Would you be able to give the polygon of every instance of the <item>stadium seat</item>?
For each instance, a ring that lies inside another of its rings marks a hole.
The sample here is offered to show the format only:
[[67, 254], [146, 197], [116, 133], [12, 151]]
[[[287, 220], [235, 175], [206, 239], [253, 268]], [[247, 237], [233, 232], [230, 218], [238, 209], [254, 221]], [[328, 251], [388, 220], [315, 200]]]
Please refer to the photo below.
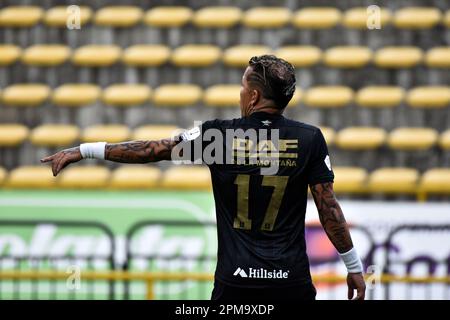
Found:
[[[93, 15], [92, 9], [86, 6], [79, 6], [72, 11], [67, 8], [70, 6], [56, 6], [46, 11], [43, 21], [47, 26], [54, 27], [66, 28], [68, 22], [74, 23], [79, 22], [81, 27], [86, 24], [90, 21]], [[78, 13], [79, 20], [75, 20], [73, 17], [74, 13]]]
[[343, 86], [316, 86], [318, 87], [313, 87], [307, 90], [304, 98], [304, 102], [308, 107], [321, 108], [336, 108], [343, 107], [349, 104], [353, 99], [353, 92], [351, 88]]
[[158, 186], [162, 175], [160, 169], [156, 167], [142, 166], [123, 166], [113, 171], [109, 185], [110, 189], [132, 189], [136, 190], [145, 189], [153, 189]]
[[174, 65], [184, 67], [206, 67], [214, 64], [220, 59], [221, 55], [221, 51], [219, 47], [211, 45], [200, 45], [190, 44], [179, 47], [172, 52], [171, 61]]
[[244, 26], [252, 28], [260, 28], [265, 29], [280, 28], [286, 25], [290, 21], [291, 15], [291, 11], [284, 7], [253, 7], [245, 12], [242, 22]]
[[3, 104], [13, 106], [36, 106], [40, 105], [45, 102], [48, 98], [50, 94], [50, 89], [47, 85], [41, 84], [34, 84], [29, 83], [25, 84], [15, 84], [5, 88], [3, 92], [2, 97]]
[[375, 64], [379, 67], [386, 68], [410, 68], [415, 66], [421, 62], [423, 58], [423, 53], [421, 49], [417, 47], [404, 46], [402, 47], [386, 47], [378, 50], [375, 54], [374, 60]]
[[104, 89], [102, 96], [102, 100], [105, 104], [115, 106], [130, 106], [141, 105], [149, 102], [152, 92], [151, 88], [144, 84], [114, 84]]
[[438, 8], [428, 7], [408, 7], [399, 9], [395, 13], [394, 20], [394, 24], [397, 28], [410, 29], [427, 29], [431, 28], [435, 26], [440, 22], [441, 18], [441, 13]]
[[204, 28], [230, 28], [234, 26], [240, 22], [242, 17], [242, 11], [239, 7], [215, 6], [209, 7], [204, 7], [196, 11], [194, 15], [192, 20], [193, 24], [197, 27]]
[[425, 62], [428, 67], [437, 68], [450, 68], [450, 46], [446, 46], [448, 47], [436, 47], [431, 49], [427, 51], [425, 58]]
[[331, 146], [335, 144], [336, 133], [334, 129], [329, 127], [325, 127], [321, 126], [320, 129], [328, 146]]
[[31, 143], [37, 146], [52, 147], [59, 147], [73, 145], [79, 138], [80, 132], [79, 128], [73, 125], [55, 124], [45, 124], [35, 128], [31, 131], [30, 138]]
[[239, 46], [234, 46], [226, 49], [223, 56], [223, 60], [226, 65], [232, 67], [246, 67], [251, 57], [266, 54], [270, 54], [271, 51], [269, 47], [260, 45], [237, 45]]
[[165, 189], [178, 190], [211, 190], [211, 182], [210, 173], [208, 168], [203, 166], [174, 166], [165, 171], [163, 175], [161, 183], [161, 187]]
[[159, 7], [155, 7], [147, 11], [144, 17], [144, 22], [148, 25], [155, 27], [180, 27], [188, 23], [192, 19], [193, 13], [192, 9], [188, 7], [178, 6], [163, 6]]
[[387, 142], [390, 148], [397, 150], [413, 151], [414, 150], [426, 150], [434, 146], [437, 142], [438, 138], [438, 134], [436, 130], [429, 128], [424, 128], [405, 127], [401, 128], [398, 128], [390, 132]]
[[406, 168], [401, 167], [397, 168], [381, 168], [374, 171], [370, 174], [368, 184], [368, 189], [373, 193], [400, 194], [408, 194], [416, 192], [417, 184], [419, 178], [419, 174], [417, 170], [412, 168]]
[[298, 28], [315, 29], [323, 29], [335, 27], [341, 20], [342, 16], [341, 12], [337, 9], [332, 7], [306, 7], [295, 12], [292, 21], [293, 25]]
[[108, 125], [96, 125], [85, 128], [83, 131], [81, 139], [84, 142], [93, 142], [102, 141], [110, 143], [115, 143], [127, 141], [129, 140], [131, 133], [129, 129], [126, 125], [116, 124], [112, 124]]
[[171, 138], [175, 134], [178, 127], [174, 125], [146, 125], [138, 127], [134, 131], [132, 137], [133, 140], [139, 140], [143, 141], [150, 140], [159, 140]]
[[122, 61], [126, 64], [130, 66], [142, 67], [159, 66], [167, 62], [169, 59], [171, 53], [169, 47], [162, 45], [143, 44], [141, 45], [134, 45], [125, 49], [124, 53], [122, 57]]
[[21, 144], [28, 138], [29, 132], [28, 128], [21, 124], [0, 124], [0, 147], [8, 147], [17, 146]]
[[110, 176], [110, 171], [106, 167], [100, 166], [78, 166], [76, 167], [69, 167], [62, 171], [60, 178], [58, 182], [58, 187], [62, 188], [71, 189], [101, 189], [106, 187], [108, 183]]
[[155, 90], [153, 98], [153, 102], [158, 106], [184, 106], [193, 105], [197, 103], [202, 97], [202, 89], [198, 86], [190, 84], [167, 84], [159, 87]]
[[90, 45], [86, 45], [77, 49], [74, 53], [72, 59], [72, 63], [78, 66], [93, 67], [101, 67], [110, 66], [116, 63], [120, 59], [121, 53], [121, 48], [115, 45], [97, 45], [94, 44]]
[[203, 99], [206, 106], [219, 107], [234, 107], [239, 106], [240, 97], [240, 93], [241, 85], [226, 84], [221, 85], [217, 85], [209, 87], [205, 92]]
[[317, 64], [320, 62], [322, 55], [320, 48], [313, 46], [284, 46], [276, 50], [275, 55], [290, 62], [294, 67], [309, 67]]
[[450, 28], [450, 9], [448, 10], [447, 10], [443, 19], [443, 23], [445, 27]]
[[20, 47], [14, 45], [8, 44], [3, 44], [1, 45], [0, 46], [0, 66], [6, 66], [11, 64], [17, 61], [21, 55], [22, 51]]
[[353, 150], [369, 150], [378, 148], [382, 146], [385, 142], [387, 134], [384, 129], [380, 128], [366, 127], [349, 127], [339, 131], [337, 135], [335, 143], [338, 147], [342, 149]]
[[143, 12], [141, 8], [133, 6], [107, 6], [99, 9], [96, 13], [94, 19], [95, 24], [100, 26], [115, 27], [130, 27], [135, 25], [139, 23], [143, 16]]
[[450, 128], [442, 133], [441, 134], [439, 138], [439, 145], [442, 149], [446, 150], [450, 150]]
[[99, 99], [101, 92], [100, 87], [92, 84], [64, 84], [53, 91], [52, 99], [52, 103], [58, 106], [65, 106], [74, 107], [85, 106], [94, 103]]
[[362, 67], [366, 65], [370, 62], [372, 56], [372, 52], [369, 48], [365, 47], [357, 46], [341, 46], [339, 47], [334, 47], [327, 50], [326, 51], [323, 58], [325, 65], [332, 67], [341, 68], [358, 68]]
[[49, 166], [39, 165], [41, 166], [25, 166], [14, 169], [10, 172], [5, 184], [5, 186], [10, 188], [25, 189], [44, 189], [55, 188], [57, 179], [53, 176], [51, 167]]
[[422, 176], [420, 180], [419, 187], [419, 191], [422, 195], [423, 201], [427, 194], [443, 194], [450, 195], [450, 169], [446, 168], [433, 168], [426, 171]]
[[403, 88], [398, 86], [369, 86], [361, 89], [357, 92], [355, 99], [356, 103], [360, 106], [365, 107], [375, 108], [394, 107], [399, 105], [403, 100], [405, 93]]
[[[369, 12], [367, 7], [356, 7], [345, 11], [342, 21], [343, 25], [348, 28], [360, 29], [364, 29], [368, 28], [368, 23], [374, 20], [370, 18], [373, 13], [370, 10]], [[390, 10], [386, 8], [380, 8], [379, 23], [380, 28], [387, 26], [390, 23], [392, 18], [392, 14]]]
[[287, 106], [287, 107], [291, 108], [299, 105], [299, 104], [303, 97], [303, 91], [298, 87], [297, 86], [293, 96], [289, 102]]
[[408, 92], [406, 99], [407, 104], [411, 107], [418, 108], [444, 108], [450, 105], [450, 87], [446, 86], [426, 86], [424, 87], [417, 87], [409, 91]]
[[0, 186], [2, 186], [6, 179], [7, 175], [6, 170], [4, 168], [0, 167]]
[[31, 27], [37, 24], [41, 19], [43, 15], [43, 11], [41, 7], [35, 6], [28, 6], [25, 5], [21, 6], [11, 6], [5, 7], [0, 10], [0, 26], [5, 27]]
[[333, 187], [334, 191], [338, 194], [347, 193], [361, 193], [366, 191], [366, 184], [368, 176], [367, 172], [364, 168], [354, 167], [334, 167], [333, 170], [335, 177]]
[[71, 53], [70, 48], [64, 45], [53, 44], [51, 45], [35, 45], [27, 48], [24, 52], [21, 58], [22, 62], [28, 65], [39, 66], [56, 66], [64, 63], [68, 60]]

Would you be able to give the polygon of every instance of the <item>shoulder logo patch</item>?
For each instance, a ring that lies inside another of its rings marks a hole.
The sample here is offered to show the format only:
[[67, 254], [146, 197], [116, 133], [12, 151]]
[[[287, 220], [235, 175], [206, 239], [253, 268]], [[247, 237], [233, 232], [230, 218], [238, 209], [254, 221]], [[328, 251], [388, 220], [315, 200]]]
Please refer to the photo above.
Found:
[[327, 155], [324, 160], [325, 163], [327, 167], [331, 172], [332, 170], [331, 163], [329, 155]]

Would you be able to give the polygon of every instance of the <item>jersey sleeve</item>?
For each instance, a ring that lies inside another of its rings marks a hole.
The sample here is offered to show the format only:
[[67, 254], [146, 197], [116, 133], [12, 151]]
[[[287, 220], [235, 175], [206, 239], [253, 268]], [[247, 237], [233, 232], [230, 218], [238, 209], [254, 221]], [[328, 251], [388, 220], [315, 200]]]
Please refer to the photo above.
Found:
[[332, 168], [327, 146], [326, 142], [321, 131], [318, 129], [315, 133], [312, 139], [311, 155], [310, 156], [308, 166], [308, 184], [311, 185], [328, 182], [333, 182], [334, 178], [334, 174]]
[[199, 126], [194, 127], [184, 132], [180, 135], [181, 139], [180, 145], [183, 149], [183, 160], [191, 162], [197, 164], [204, 163], [203, 155], [205, 147], [211, 142], [207, 141], [203, 138], [205, 132], [208, 130], [216, 127], [216, 123], [215, 119], [210, 121], [205, 121]]

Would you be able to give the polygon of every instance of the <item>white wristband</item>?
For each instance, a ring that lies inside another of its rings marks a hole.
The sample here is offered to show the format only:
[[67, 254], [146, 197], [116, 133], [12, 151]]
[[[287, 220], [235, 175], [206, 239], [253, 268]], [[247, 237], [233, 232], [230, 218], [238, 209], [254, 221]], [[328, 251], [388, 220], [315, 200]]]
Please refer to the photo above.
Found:
[[339, 254], [341, 258], [346, 266], [348, 274], [349, 273], [358, 273], [363, 272], [363, 268], [362, 263], [355, 248], [353, 248], [347, 252], [340, 254]]
[[96, 142], [94, 143], [85, 143], [80, 145], [80, 152], [83, 158], [86, 159], [100, 159], [104, 160], [105, 158], [105, 150], [106, 142]]

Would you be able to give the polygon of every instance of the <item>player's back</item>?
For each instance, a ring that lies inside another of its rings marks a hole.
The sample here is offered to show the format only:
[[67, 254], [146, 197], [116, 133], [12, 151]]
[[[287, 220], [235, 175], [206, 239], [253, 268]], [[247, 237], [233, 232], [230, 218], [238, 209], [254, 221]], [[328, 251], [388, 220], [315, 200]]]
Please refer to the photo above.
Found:
[[[203, 137], [210, 128], [223, 135], [222, 143], [225, 163], [213, 164], [209, 163], [216, 207], [218, 235], [218, 260], [216, 272], [216, 279], [230, 285], [251, 287], [268, 286], [287, 286], [311, 281], [304, 237], [307, 194], [308, 185], [334, 180], [329, 161], [326, 145], [320, 130], [315, 127], [291, 120], [279, 115], [257, 112], [248, 117], [231, 120], [217, 120], [205, 122], [202, 127]], [[206, 146], [203, 155], [205, 162]]]

